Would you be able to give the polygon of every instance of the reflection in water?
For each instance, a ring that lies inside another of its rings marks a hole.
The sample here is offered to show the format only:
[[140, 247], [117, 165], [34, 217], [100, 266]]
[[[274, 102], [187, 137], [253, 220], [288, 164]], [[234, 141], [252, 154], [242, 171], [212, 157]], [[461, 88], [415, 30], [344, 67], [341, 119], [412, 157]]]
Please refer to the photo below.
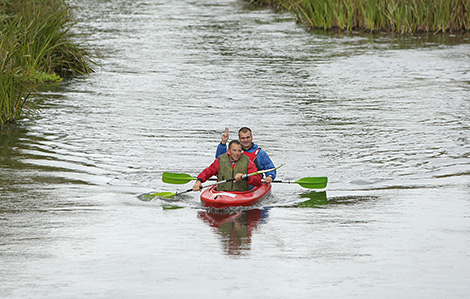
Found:
[[305, 194], [300, 194], [300, 197], [304, 198], [308, 198], [308, 200], [302, 202], [297, 204], [296, 207], [307, 208], [320, 208], [328, 204], [327, 196], [326, 195], [326, 191], [321, 192], [311, 191], [313, 192], [303, 193]]
[[345, 196], [333, 197], [327, 198], [326, 191], [319, 192], [313, 191], [306, 193], [300, 194], [300, 198], [306, 198], [306, 200], [302, 202], [295, 204], [295, 207], [302, 208], [326, 208], [327, 206], [340, 205], [352, 205], [364, 202], [368, 202], [376, 200], [380, 197], [376, 196]]
[[[27, 133], [27, 130], [20, 126], [9, 125], [5, 125], [0, 131], [0, 164], [2, 168], [13, 167], [11, 168], [18, 167], [18, 156], [20, 156], [19, 149], [21, 147], [21, 143], [20, 139], [23, 135]], [[3, 174], [0, 179], [4, 178]]]
[[226, 253], [230, 255], [241, 255], [243, 252], [251, 249], [251, 237], [253, 229], [255, 229], [261, 221], [267, 218], [267, 209], [253, 209], [239, 212], [227, 211], [224, 210], [220, 211], [211, 210], [198, 212], [198, 217], [215, 229], [220, 235], [223, 247]]

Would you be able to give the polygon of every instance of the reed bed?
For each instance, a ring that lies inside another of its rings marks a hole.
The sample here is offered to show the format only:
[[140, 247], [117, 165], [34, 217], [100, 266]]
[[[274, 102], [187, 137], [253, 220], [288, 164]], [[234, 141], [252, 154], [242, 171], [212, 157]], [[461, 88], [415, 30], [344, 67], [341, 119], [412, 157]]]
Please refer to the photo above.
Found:
[[470, 0], [464, 0], [253, 0], [249, 1], [250, 3], [280, 7], [289, 11], [295, 16], [297, 21], [305, 24], [309, 27], [327, 30], [335, 29], [345, 31], [385, 32], [403, 34], [407, 34], [423, 32], [442, 33], [465, 32], [470, 30]]
[[60, 81], [68, 74], [87, 74], [93, 72], [91, 65], [95, 64], [89, 51], [84, 47], [72, 41], [70, 30], [74, 24], [69, 6], [62, 0], [0, 0], [0, 129], [5, 123], [17, 120], [25, 108], [32, 108], [32, 104], [29, 99], [31, 94], [39, 86], [47, 82]]

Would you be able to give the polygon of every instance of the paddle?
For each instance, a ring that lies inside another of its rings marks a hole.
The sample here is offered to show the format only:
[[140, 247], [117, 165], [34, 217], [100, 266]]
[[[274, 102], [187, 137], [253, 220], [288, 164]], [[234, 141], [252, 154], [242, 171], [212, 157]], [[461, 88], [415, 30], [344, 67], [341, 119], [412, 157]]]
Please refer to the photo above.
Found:
[[[314, 189], [322, 189], [326, 187], [328, 181], [327, 177], [307, 177], [294, 181], [289, 180], [287, 181], [277, 180], [273, 180], [272, 183], [284, 183], [291, 184], [296, 183], [305, 188]], [[178, 180], [178, 185], [179, 184], [184, 184], [177, 179], [179, 178], [174, 179], [173, 175], [181, 175], [176, 173], [166, 173], [165, 178], [166, 182], [170, 182], [171, 183], [176, 180]], [[195, 180], [196, 178], [191, 177], [189, 175], [185, 174], [181, 174], [185, 177], [189, 176], [191, 178], [190, 180]], [[217, 181], [217, 178], [211, 178], [208, 180], [213, 181]], [[186, 178], [185, 182], [188, 182]], [[173, 184], [177, 184], [175, 181]]]
[[[183, 184], [188, 182], [192, 180], [198, 179], [185, 174], [181, 174], [171, 173], [165, 172], [162, 178], [163, 181], [167, 183], [178, 184]], [[193, 191], [192, 189], [188, 189], [188, 190], [180, 192], [161, 192], [149, 194], [148, 193], [147, 197], [151, 196], [156, 197], [156, 196], [164, 198], [173, 198], [174, 196]], [[283, 166], [284, 164], [280, 165], [280, 166], [266, 170], [262, 170], [249, 174], [242, 175], [242, 179], [255, 175], [267, 172], [274, 170]], [[200, 187], [201, 189], [228, 182], [236, 180], [232, 178], [226, 180]], [[167, 174], [165, 177], [165, 173]]]
[[[322, 189], [326, 187], [327, 183], [327, 177], [306, 177], [295, 181], [289, 181], [273, 180], [272, 183], [296, 183], [305, 188], [314, 189]], [[176, 173], [164, 172], [162, 178], [163, 182], [173, 184], [184, 184], [190, 182], [191, 180], [195, 180], [198, 178], [193, 177], [188, 174]], [[258, 174], [268, 172], [278, 168], [284, 165], [284, 164], [276, 168], [275, 168], [257, 172], [253, 174]]]
[[[162, 177], [162, 181], [166, 183], [173, 184], [185, 184], [193, 180], [195, 180], [198, 178], [192, 176], [188, 174], [180, 173], [176, 173], [164, 172]], [[281, 164], [280, 166], [273, 168], [265, 170], [260, 170], [254, 173], [246, 175], [245, 174], [243, 178], [245, 178], [252, 175], [255, 175], [272, 171], [277, 169], [283, 166], [285, 164]]]
[[326, 187], [328, 181], [327, 177], [305, 177], [295, 181], [286, 181], [274, 180], [271, 182], [276, 183], [288, 183], [286, 184], [296, 183], [305, 188], [314, 189], [322, 189]]
[[[188, 189], [188, 190], [172, 193], [174, 192], [163, 192], [148, 194], [151, 196], [156, 196], [164, 198], [173, 198], [174, 196], [182, 194], [193, 191], [193, 189]], [[204, 186], [201, 186], [201, 190], [202, 189], [212, 186], [228, 182], [236, 180], [234, 179], [236, 178], [232, 178], [226, 180]], [[244, 175], [243, 178], [244, 178], [250, 175], [252, 175], [254, 174], [250, 174], [248, 175]]]

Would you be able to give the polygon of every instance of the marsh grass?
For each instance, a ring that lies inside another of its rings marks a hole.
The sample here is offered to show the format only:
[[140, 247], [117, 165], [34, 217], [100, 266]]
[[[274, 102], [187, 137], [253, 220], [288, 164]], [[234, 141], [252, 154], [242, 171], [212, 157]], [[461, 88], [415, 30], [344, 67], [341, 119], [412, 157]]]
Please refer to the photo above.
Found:
[[21, 44], [17, 37], [12, 33], [11, 28], [13, 27], [8, 27], [10, 30], [2, 32], [0, 43], [0, 103], [1, 107], [0, 120], [0, 127], [6, 122], [18, 118], [25, 104], [34, 85], [34, 79], [27, 71], [26, 73], [20, 61], [26, 54], [26, 46], [19, 46]]
[[65, 75], [87, 74], [93, 72], [91, 65], [95, 64], [91, 58], [92, 54], [84, 47], [73, 42], [70, 30], [74, 24], [70, 8], [61, 0], [0, 0], [0, 127], [5, 123], [18, 119], [24, 108], [32, 108], [29, 98], [31, 93], [40, 85], [47, 82], [60, 82]]
[[250, 3], [276, 6], [288, 10], [296, 17], [297, 21], [301, 22], [312, 28], [320, 28], [326, 30], [337, 29], [345, 31], [353, 31], [386, 32], [402, 34], [407, 34], [424, 32], [441, 33], [470, 31], [470, 0], [464, 0], [249, 0]]

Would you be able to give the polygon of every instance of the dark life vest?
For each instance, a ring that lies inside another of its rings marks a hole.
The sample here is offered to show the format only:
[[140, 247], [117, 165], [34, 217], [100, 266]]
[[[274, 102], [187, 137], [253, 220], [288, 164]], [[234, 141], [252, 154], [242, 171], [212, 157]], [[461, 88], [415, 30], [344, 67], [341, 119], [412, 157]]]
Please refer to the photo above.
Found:
[[[235, 174], [240, 173], [248, 174], [248, 169], [249, 159], [247, 156], [241, 155], [239, 160], [236, 163], [234, 168], [232, 170], [232, 163], [229, 158], [228, 154], [224, 154], [218, 157], [219, 162], [218, 181], [221, 181], [229, 179], [234, 178]], [[231, 181], [217, 185], [217, 191], [245, 191], [249, 190], [249, 186], [246, 180], [242, 180], [238, 182]]]

